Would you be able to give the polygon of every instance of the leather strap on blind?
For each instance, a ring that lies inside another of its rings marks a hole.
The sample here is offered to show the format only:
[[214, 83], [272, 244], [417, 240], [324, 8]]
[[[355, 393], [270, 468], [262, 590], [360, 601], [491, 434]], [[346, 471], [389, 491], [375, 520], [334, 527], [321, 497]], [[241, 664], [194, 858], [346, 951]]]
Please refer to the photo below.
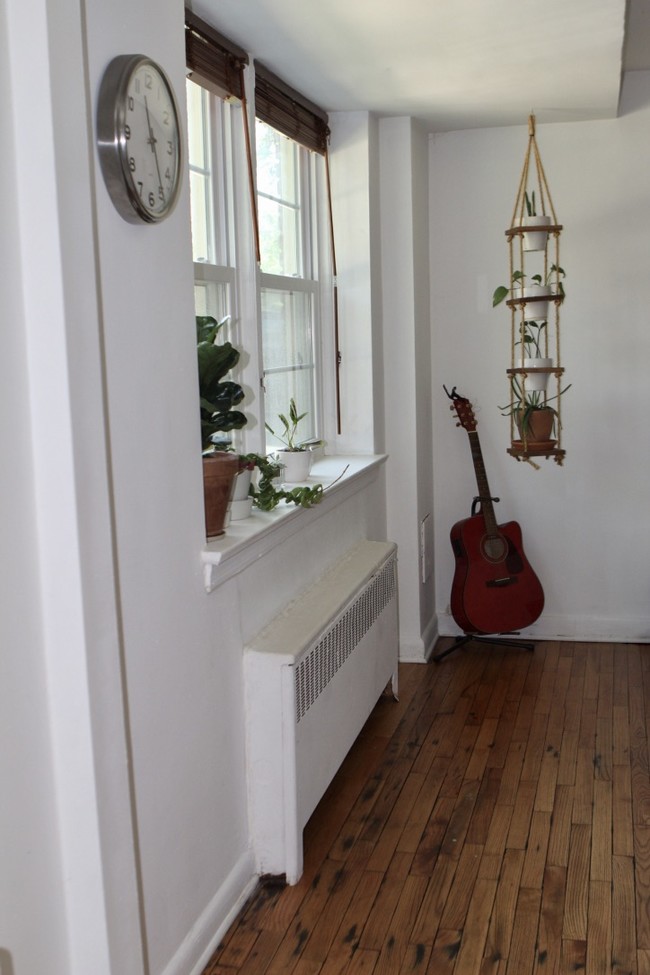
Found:
[[260, 63], [255, 61], [255, 111], [256, 117], [307, 148], [322, 154], [326, 154], [329, 135], [328, 114], [289, 86]]
[[227, 96], [233, 96], [244, 100], [243, 68], [250, 62], [247, 53], [221, 34], [186, 7], [185, 17], [186, 61], [188, 69], [221, 91]]

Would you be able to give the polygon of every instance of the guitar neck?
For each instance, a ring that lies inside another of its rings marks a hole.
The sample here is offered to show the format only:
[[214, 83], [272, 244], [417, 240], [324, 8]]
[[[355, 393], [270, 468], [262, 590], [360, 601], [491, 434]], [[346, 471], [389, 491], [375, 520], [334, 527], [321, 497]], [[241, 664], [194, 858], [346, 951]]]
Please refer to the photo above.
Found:
[[479, 439], [477, 431], [473, 430], [468, 432], [479, 497], [481, 502], [481, 513], [485, 522], [487, 534], [495, 537], [498, 533], [496, 519]]

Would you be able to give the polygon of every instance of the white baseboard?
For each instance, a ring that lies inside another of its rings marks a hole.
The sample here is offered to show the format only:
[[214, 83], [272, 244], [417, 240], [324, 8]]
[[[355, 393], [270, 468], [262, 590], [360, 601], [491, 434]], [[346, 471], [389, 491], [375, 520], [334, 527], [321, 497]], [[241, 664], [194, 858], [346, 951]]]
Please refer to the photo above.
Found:
[[258, 881], [251, 852], [247, 852], [238, 862], [198, 919], [161, 975], [200, 975], [220, 942], [250, 896]]
[[[609, 617], [555, 616], [544, 613], [536, 623], [520, 632], [523, 637], [535, 640], [544, 640], [592, 642], [650, 643], [650, 618], [641, 618], [627, 617], [623, 618]], [[439, 636], [452, 637], [463, 634], [449, 613], [440, 613], [438, 617], [439, 623]]]
[[403, 663], [427, 663], [433, 651], [434, 647], [439, 635], [438, 624], [438, 620], [435, 615], [430, 621], [423, 634], [418, 638], [411, 638], [400, 636], [399, 661]]

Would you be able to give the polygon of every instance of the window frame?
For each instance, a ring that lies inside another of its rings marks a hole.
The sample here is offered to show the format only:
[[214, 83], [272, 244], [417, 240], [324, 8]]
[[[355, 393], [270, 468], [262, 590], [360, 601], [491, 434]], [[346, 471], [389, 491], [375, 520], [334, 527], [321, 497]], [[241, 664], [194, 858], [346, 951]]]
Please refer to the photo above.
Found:
[[[323, 355], [323, 290], [333, 285], [331, 273], [327, 275], [321, 255], [324, 235], [317, 233], [327, 214], [317, 191], [319, 182], [317, 172], [320, 162], [318, 155], [284, 133], [280, 133], [281, 137], [291, 139], [297, 150], [297, 170], [300, 229], [300, 257], [301, 275], [285, 275], [262, 270], [260, 265], [260, 299], [264, 291], [307, 294], [310, 298], [311, 363], [304, 370], [288, 367], [284, 370], [265, 368], [263, 332], [260, 339], [261, 347], [261, 368], [262, 386], [266, 390], [266, 377], [272, 373], [303, 371], [311, 371], [312, 402], [308, 404], [297, 403], [300, 412], [308, 405], [311, 414], [310, 431], [304, 438], [324, 439], [323, 389], [325, 365]], [[267, 438], [266, 448], [268, 452], [277, 449], [281, 444], [272, 439]], [[277, 418], [273, 416], [267, 420], [273, 428], [277, 429]], [[283, 410], [288, 410], [288, 400]], [[259, 328], [263, 328], [262, 317]]]
[[[296, 140], [299, 152], [301, 191], [307, 185], [309, 205], [301, 208], [302, 251], [308, 255], [309, 278], [286, 278], [261, 271], [257, 258], [256, 233], [257, 181], [254, 131], [255, 107], [255, 71], [247, 64], [240, 67], [243, 90], [243, 100], [229, 96], [198, 73], [188, 77], [208, 94], [211, 139], [214, 151], [213, 123], [218, 101], [230, 103], [227, 112], [231, 129], [220, 150], [219, 161], [231, 174], [225, 197], [212, 185], [213, 200], [219, 200], [228, 225], [237, 229], [233, 239], [228, 240], [225, 249], [230, 264], [225, 265], [202, 261], [193, 262], [196, 283], [225, 284], [230, 292], [232, 323], [228, 330], [228, 337], [242, 354], [235, 378], [245, 389], [244, 411], [249, 423], [240, 431], [234, 431], [233, 446], [240, 452], [267, 453], [267, 444], [262, 333], [261, 295], [265, 285], [309, 292], [312, 298], [313, 364], [313, 413], [314, 435], [326, 439], [335, 426], [328, 423], [323, 405], [323, 388], [335, 382], [336, 357], [334, 347], [333, 280], [325, 171], [318, 159], [319, 154]], [[243, 119], [235, 117], [245, 112], [252, 138], [248, 147]], [[278, 419], [270, 417], [271, 426]], [[252, 202], [252, 185], [256, 195]]]

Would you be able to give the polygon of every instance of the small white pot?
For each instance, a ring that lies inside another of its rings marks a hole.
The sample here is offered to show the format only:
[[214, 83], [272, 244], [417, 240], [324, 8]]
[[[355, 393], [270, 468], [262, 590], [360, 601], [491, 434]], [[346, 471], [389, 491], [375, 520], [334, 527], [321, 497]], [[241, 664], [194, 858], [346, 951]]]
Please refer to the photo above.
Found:
[[[542, 391], [546, 390], [550, 373], [544, 373], [530, 372], [525, 378], [525, 386], [527, 392], [536, 391]], [[523, 358], [523, 369], [553, 368], [553, 359], [549, 357], [539, 357], [537, 358]]]
[[251, 469], [245, 468], [239, 472], [235, 478], [231, 497], [231, 501], [240, 501], [245, 500], [248, 498], [251, 481], [252, 471]]
[[233, 521], [242, 520], [250, 515], [252, 506], [252, 498], [249, 497], [249, 490], [251, 482], [252, 470], [246, 468], [239, 471], [234, 480], [233, 487], [227, 510], [228, 520]]
[[[548, 231], [524, 232], [523, 239], [523, 247], [524, 251], [540, 251], [545, 249], [548, 237]], [[550, 219], [547, 215], [523, 216], [522, 226], [546, 226], [550, 225]]]
[[517, 300], [523, 300], [527, 302], [524, 311], [524, 317], [526, 321], [539, 321], [548, 319], [549, 300], [539, 300], [552, 297], [552, 290], [549, 286], [536, 285], [532, 285], [521, 289], [517, 296]]
[[280, 475], [281, 481], [287, 483], [299, 483], [307, 480], [311, 469], [312, 459], [312, 455], [310, 450], [291, 451], [287, 450], [277, 450], [278, 462], [282, 465], [283, 469]]
[[229, 505], [230, 520], [234, 522], [235, 521], [242, 520], [250, 516], [252, 510], [253, 498], [248, 498], [240, 500], [232, 500]]

